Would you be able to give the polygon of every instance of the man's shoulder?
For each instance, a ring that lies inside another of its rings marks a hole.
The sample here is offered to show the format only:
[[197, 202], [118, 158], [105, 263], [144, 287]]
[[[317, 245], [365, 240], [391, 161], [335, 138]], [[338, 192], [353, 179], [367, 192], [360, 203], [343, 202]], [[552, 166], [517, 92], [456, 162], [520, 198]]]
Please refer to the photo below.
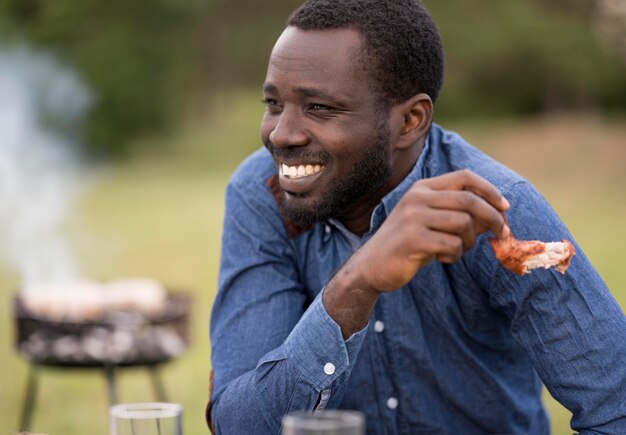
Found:
[[430, 165], [433, 172], [430, 176], [441, 175], [445, 173], [463, 169], [471, 170], [486, 179], [499, 189], [506, 191], [516, 184], [528, 182], [524, 177], [502, 163], [496, 160], [477, 147], [467, 141], [458, 133], [435, 125], [431, 134], [432, 147], [430, 159]]
[[276, 170], [269, 152], [264, 148], [260, 148], [249, 156], [239, 165], [230, 178], [229, 182], [229, 186], [235, 187], [239, 190], [253, 194], [257, 194], [261, 191], [265, 192], [269, 192], [266, 181], [276, 174]]

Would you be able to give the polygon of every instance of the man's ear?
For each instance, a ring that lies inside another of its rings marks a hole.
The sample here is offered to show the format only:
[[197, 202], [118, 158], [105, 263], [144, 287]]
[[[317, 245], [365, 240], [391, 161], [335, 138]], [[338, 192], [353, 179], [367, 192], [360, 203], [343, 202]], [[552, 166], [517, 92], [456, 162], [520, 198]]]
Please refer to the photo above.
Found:
[[397, 148], [401, 149], [410, 147], [426, 136], [432, 123], [433, 111], [433, 104], [431, 99], [426, 93], [421, 93], [415, 95], [396, 107], [399, 112], [401, 125], [398, 134]]

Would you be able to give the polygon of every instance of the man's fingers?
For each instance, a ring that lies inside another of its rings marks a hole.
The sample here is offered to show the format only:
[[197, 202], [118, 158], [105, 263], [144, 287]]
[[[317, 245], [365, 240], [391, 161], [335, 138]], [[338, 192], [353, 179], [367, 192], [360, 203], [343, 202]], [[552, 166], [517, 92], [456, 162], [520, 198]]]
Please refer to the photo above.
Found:
[[424, 180], [425, 184], [432, 189], [437, 190], [449, 190], [456, 191], [465, 190], [470, 191], [479, 196], [498, 210], [502, 212], [507, 211], [510, 205], [506, 199], [495, 186], [482, 177], [468, 170], [461, 170]]
[[416, 259], [422, 261], [425, 253], [427, 253], [438, 258], [444, 258], [448, 260], [447, 262], [451, 263], [460, 259], [464, 252], [464, 248], [462, 239], [459, 236], [443, 232], [430, 230], [427, 234], [424, 234], [420, 241], [420, 253], [416, 257]]
[[434, 212], [451, 211], [462, 215], [444, 214], [440, 216], [429, 215], [430, 226], [441, 225], [436, 228], [445, 231], [459, 233], [458, 231], [450, 231], [451, 226], [440, 226], [443, 225], [453, 225], [458, 226], [462, 224], [467, 225], [471, 224], [475, 234], [480, 234], [486, 231], [491, 231], [500, 238], [507, 238], [508, 230], [503, 214], [484, 199], [470, 191], [438, 191], [416, 186], [413, 195], [415, 195], [415, 204], [425, 205]]
[[467, 250], [474, 245], [476, 234], [485, 231], [480, 224], [476, 223], [471, 214], [464, 211], [438, 209], [440, 210], [431, 209], [424, 215], [430, 215], [429, 220], [430, 224], [428, 226], [431, 230], [443, 232], [459, 237], [462, 241], [463, 252]]
[[458, 261], [460, 257], [449, 255], [445, 255], [441, 254], [436, 256], [436, 258], [439, 262], [443, 263], [452, 264]]
[[492, 231], [496, 236], [502, 239], [507, 237], [510, 233], [503, 215], [509, 204], [496, 187], [483, 178], [469, 171], [459, 171], [425, 180], [420, 184], [416, 184], [414, 188], [419, 191], [430, 208], [464, 211], [470, 214], [475, 222], [475, 229], [478, 234], [488, 230]]

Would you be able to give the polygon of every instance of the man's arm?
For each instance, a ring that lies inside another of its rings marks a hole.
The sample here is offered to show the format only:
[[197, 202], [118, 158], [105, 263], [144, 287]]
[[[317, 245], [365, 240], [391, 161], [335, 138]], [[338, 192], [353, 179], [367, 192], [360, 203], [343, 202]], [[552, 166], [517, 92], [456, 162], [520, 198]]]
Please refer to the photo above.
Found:
[[282, 416], [292, 410], [311, 410], [315, 408], [337, 407], [342, 398], [344, 387], [365, 332], [354, 335], [350, 340], [344, 341], [339, 328], [326, 312], [319, 297], [312, 302], [307, 299], [307, 293], [301, 283], [295, 259], [296, 255], [289, 240], [272, 199], [263, 202], [257, 195], [246, 194], [244, 186], [235, 187], [230, 185], [227, 192], [218, 295], [215, 300], [211, 321], [212, 364], [214, 372], [214, 388], [211, 399], [210, 416], [217, 433], [279, 433]]
[[[519, 276], [502, 267], [495, 258], [486, 238], [482, 238], [475, 249], [464, 258], [473, 272], [486, 271], [480, 278], [482, 287], [488, 290], [493, 306], [507, 314], [511, 320], [511, 332], [516, 339], [529, 353], [535, 364], [535, 368], [554, 398], [573, 413], [571, 427], [583, 434], [626, 434], [626, 318], [602, 280], [578, 245], [570, 266], [565, 275], [553, 270], [539, 270], [527, 275]], [[528, 183], [520, 183], [505, 193], [511, 202], [511, 209], [507, 216], [513, 234], [524, 239], [557, 240], [575, 240], [545, 200]], [[490, 268], [485, 268], [485, 258], [491, 258]]]

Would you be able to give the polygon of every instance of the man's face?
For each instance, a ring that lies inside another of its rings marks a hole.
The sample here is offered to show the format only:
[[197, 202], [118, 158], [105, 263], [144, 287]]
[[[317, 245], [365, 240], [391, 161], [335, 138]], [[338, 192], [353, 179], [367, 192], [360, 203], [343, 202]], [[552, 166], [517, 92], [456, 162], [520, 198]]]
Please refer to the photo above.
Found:
[[280, 186], [284, 192], [283, 205], [288, 216], [297, 223], [305, 225], [333, 217], [340, 218], [354, 214], [353, 210], [363, 209], [364, 213], [371, 212], [368, 204], [385, 194], [381, 190], [389, 178], [391, 171], [387, 118], [381, 111], [362, 62], [361, 39], [356, 31], [346, 29], [319, 31], [305, 31], [291, 27], [285, 30], [278, 40], [271, 55], [264, 87], [264, 95], [267, 106], [260, 128], [262, 141], [271, 153], [277, 166]]

